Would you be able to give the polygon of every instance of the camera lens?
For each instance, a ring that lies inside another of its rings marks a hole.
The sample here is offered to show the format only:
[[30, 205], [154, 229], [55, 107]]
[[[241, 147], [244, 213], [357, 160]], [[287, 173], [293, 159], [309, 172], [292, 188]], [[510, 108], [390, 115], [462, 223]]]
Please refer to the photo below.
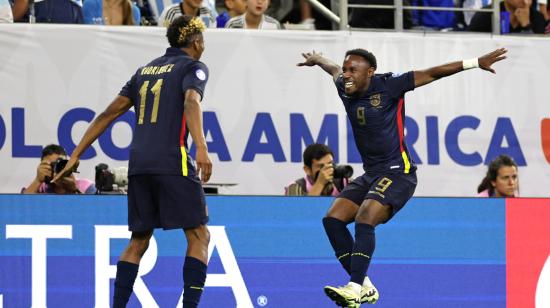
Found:
[[353, 174], [353, 168], [349, 165], [335, 165], [334, 168], [334, 172], [333, 174], [334, 178], [350, 178]]
[[68, 160], [60, 158], [59, 158], [54, 162], [52, 164], [52, 169], [55, 175], [59, 173], [64, 169], [68, 162]]

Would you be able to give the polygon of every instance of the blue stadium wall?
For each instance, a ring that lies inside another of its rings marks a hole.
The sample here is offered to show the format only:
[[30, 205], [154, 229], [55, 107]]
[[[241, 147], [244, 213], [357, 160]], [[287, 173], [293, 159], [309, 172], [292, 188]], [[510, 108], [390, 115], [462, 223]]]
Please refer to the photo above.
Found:
[[[390, 222], [377, 228], [376, 250], [369, 274], [382, 295], [376, 307], [506, 307], [505, 201], [496, 199], [456, 198], [415, 198]], [[346, 284], [346, 274], [335, 259], [321, 224], [321, 220], [331, 203], [332, 198], [253, 197], [237, 196], [209, 196], [208, 201], [211, 226], [223, 226], [251, 301], [255, 307], [334, 307], [321, 291], [325, 284]], [[0, 195], [0, 299], [5, 307], [30, 307], [32, 299], [32, 272], [31, 239], [7, 238], [6, 229], [8, 225], [71, 225], [73, 239], [48, 239], [47, 244], [47, 307], [95, 307], [95, 225], [126, 225], [126, 196], [50, 196]], [[182, 288], [181, 268], [185, 246], [184, 236], [180, 230], [165, 231], [157, 230], [154, 235], [158, 246], [158, 255], [154, 268], [142, 278], [159, 307], [176, 307]], [[205, 287], [201, 307], [236, 307], [236, 299], [231, 287]], [[110, 240], [110, 263], [114, 265], [127, 240]], [[214, 249], [208, 274], [224, 274], [219, 252]], [[129, 307], [141, 307], [138, 299], [133, 294]]]

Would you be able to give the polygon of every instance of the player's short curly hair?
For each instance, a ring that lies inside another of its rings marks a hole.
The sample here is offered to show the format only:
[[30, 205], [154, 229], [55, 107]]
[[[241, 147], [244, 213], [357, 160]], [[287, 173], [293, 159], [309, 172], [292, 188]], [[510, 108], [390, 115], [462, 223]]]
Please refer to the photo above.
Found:
[[354, 49], [346, 51], [345, 58], [349, 55], [355, 55], [363, 57], [370, 65], [372, 67], [376, 70], [377, 66], [377, 63], [376, 58], [373, 53], [370, 52], [364, 49], [358, 48], [359, 49]]
[[192, 42], [199, 36], [201, 35], [205, 28], [204, 22], [198, 18], [187, 15], [183, 15], [173, 20], [168, 27], [166, 36], [167, 36], [169, 43], [171, 47], [182, 48], [189, 47]]

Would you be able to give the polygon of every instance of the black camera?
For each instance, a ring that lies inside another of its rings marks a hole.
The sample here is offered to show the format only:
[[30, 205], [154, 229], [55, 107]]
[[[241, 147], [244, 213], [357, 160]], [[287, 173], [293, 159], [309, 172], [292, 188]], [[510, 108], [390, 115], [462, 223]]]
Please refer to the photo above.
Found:
[[[352, 166], [348, 165], [333, 165], [333, 177], [334, 179], [338, 179], [351, 178], [353, 174], [354, 171]], [[318, 177], [320, 170], [316, 172], [314, 179], [316, 181]]]
[[336, 178], [342, 179], [345, 178], [351, 178], [353, 174], [354, 171], [352, 166], [348, 165], [334, 165], [333, 168], [334, 169], [333, 173], [333, 177]]
[[[52, 172], [51, 176], [49, 176], [45, 177], [45, 182], [49, 184], [55, 175], [59, 173], [64, 169], [68, 162], [68, 159], [59, 158], [58, 159], [50, 164], [51, 166]], [[63, 176], [67, 177], [70, 176], [71, 172], [70, 172]]]
[[97, 189], [98, 193], [117, 194], [122, 194], [126, 193], [126, 189], [128, 184], [128, 170], [126, 167], [110, 168], [107, 164], [101, 163], [95, 167], [95, 185]]

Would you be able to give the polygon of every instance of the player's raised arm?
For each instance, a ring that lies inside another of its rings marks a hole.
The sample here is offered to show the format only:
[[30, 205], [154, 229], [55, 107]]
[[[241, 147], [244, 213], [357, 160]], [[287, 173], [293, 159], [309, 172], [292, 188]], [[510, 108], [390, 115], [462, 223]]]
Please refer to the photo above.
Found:
[[442, 65], [419, 71], [414, 71], [415, 88], [425, 85], [443, 77], [446, 77], [471, 68], [480, 68], [495, 74], [495, 70], [491, 66], [496, 62], [500, 61], [506, 58], [505, 54], [508, 51], [504, 48], [500, 48], [478, 58], [461, 61], [458, 61]]
[[302, 55], [305, 59], [305, 61], [297, 64], [297, 66], [313, 66], [317, 65], [321, 67], [325, 71], [332, 76], [335, 81], [342, 72], [342, 70], [340, 66], [328, 59], [322, 56], [322, 53], [317, 53], [314, 51], [310, 53], [302, 53]]
[[82, 154], [105, 130], [114, 120], [123, 114], [133, 106], [132, 102], [128, 97], [118, 95], [113, 101], [101, 114], [99, 114], [88, 128], [81, 140], [71, 155], [70, 159], [63, 170], [55, 176], [55, 178], [51, 181], [54, 182], [61, 178], [66, 173], [75, 171], [78, 166], [79, 158]]

